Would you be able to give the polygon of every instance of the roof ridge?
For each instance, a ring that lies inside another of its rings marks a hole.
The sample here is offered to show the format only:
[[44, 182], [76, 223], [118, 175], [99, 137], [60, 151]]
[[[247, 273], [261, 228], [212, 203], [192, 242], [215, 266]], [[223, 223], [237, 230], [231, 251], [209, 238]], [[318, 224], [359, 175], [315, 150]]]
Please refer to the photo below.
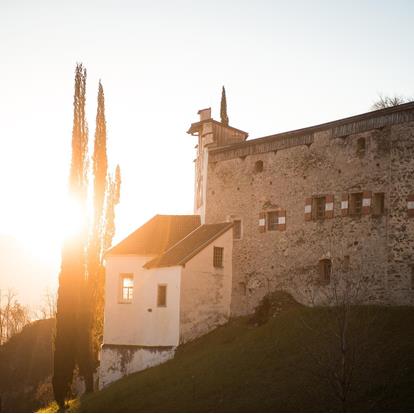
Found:
[[[182, 243], [196, 232], [201, 230], [202, 228], [222, 225], [226, 225], [221, 229], [204, 242], [178, 261], [177, 265], [181, 265], [187, 261], [196, 254], [202, 250], [209, 244], [233, 226], [233, 222], [222, 222], [220, 223], [215, 223], [203, 224], [199, 226], [164, 252], [160, 254], [143, 265], [143, 267], [148, 268], [153, 267], [157, 267], [156, 262], [159, 262], [161, 258]], [[152, 266], [146, 266], [152, 264], [150, 263], [154, 262]]]

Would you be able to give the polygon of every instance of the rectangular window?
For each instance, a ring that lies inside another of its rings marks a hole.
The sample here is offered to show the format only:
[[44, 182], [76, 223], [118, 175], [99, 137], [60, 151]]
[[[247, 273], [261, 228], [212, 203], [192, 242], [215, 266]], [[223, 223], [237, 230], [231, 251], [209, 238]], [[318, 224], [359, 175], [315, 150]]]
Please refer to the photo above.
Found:
[[359, 216], [362, 214], [363, 198], [363, 193], [351, 193], [349, 199], [349, 213], [350, 215]]
[[278, 226], [278, 212], [274, 211], [272, 212], [268, 212], [267, 215], [267, 230], [269, 231], [273, 231], [277, 230]]
[[133, 287], [134, 283], [133, 278], [133, 274], [131, 273], [127, 273], [125, 274], [121, 274], [120, 276], [121, 292], [121, 302], [124, 303], [130, 303], [132, 302], [133, 294]]
[[380, 216], [384, 214], [384, 205], [385, 205], [384, 201], [385, 197], [384, 198], [384, 193], [375, 193], [373, 196], [373, 205], [372, 214], [376, 216]]
[[319, 261], [319, 274], [318, 285], [320, 285], [324, 286], [329, 284], [330, 282], [331, 275], [332, 263], [330, 259], [323, 259]]
[[214, 247], [213, 258], [213, 263], [214, 267], [223, 267], [223, 254], [224, 248], [220, 247]]
[[157, 306], [160, 307], [166, 307], [167, 305], [167, 285], [158, 285], [157, 296]]
[[240, 239], [241, 239], [242, 235], [241, 220], [233, 220], [233, 239], [237, 240]]
[[313, 220], [317, 220], [324, 219], [325, 217], [325, 211], [326, 197], [313, 197], [312, 200], [312, 216]]

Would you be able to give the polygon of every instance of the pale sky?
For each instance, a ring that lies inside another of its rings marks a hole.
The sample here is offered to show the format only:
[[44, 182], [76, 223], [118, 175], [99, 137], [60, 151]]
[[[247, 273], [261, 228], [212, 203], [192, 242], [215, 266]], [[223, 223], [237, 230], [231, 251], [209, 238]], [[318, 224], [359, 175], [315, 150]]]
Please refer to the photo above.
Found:
[[89, 137], [92, 143], [95, 126], [97, 86], [101, 78], [105, 91], [109, 157], [112, 168], [119, 162], [122, 173], [121, 203], [117, 211], [117, 241], [157, 214], [187, 214], [192, 212], [195, 146], [195, 139], [185, 133], [191, 122], [196, 122], [198, 109], [211, 106], [214, 118], [219, 119], [221, 85], [226, 87], [230, 125], [248, 132], [253, 138], [308, 126], [368, 111], [379, 93], [414, 96], [414, 60], [412, 50], [414, 38], [414, 1], [242, 1], [73, 0], [69, 1], [0, 0], [0, 181], [1, 189], [0, 218], [0, 289], [15, 288], [22, 302], [37, 307], [46, 288], [56, 288], [60, 262], [60, 245], [64, 228], [68, 227], [65, 212], [71, 141], [74, 70], [76, 62], [83, 62], [88, 71], [87, 94]]

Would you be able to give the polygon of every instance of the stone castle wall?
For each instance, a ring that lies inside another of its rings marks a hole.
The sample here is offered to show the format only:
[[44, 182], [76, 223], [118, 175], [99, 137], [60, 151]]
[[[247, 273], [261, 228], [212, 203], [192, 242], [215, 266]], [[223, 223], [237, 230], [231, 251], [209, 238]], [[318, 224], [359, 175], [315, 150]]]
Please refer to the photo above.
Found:
[[[411, 107], [405, 111], [387, 110], [376, 117], [322, 128], [310, 128], [292, 136], [256, 140], [221, 148], [210, 147], [206, 187], [206, 223], [237, 219], [242, 221], [242, 237], [234, 241], [233, 257], [232, 315], [250, 313], [265, 294], [276, 289], [287, 290], [302, 303], [323, 304], [335, 288], [345, 280], [358, 281], [358, 294], [364, 303], [414, 304], [413, 275], [414, 253], [414, 218], [409, 217], [407, 201], [414, 194], [414, 113]], [[325, 219], [309, 219], [310, 199], [317, 196], [326, 196]], [[342, 203], [353, 193], [363, 193], [363, 213], [359, 216], [350, 214], [349, 205]], [[320, 260], [330, 260], [332, 268], [329, 284], [320, 282]], [[384, 212], [377, 217], [374, 213], [374, 195], [384, 193]], [[269, 211], [279, 214], [279, 224], [273, 229], [268, 229]], [[361, 149], [362, 137], [365, 142], [365, 149]]]

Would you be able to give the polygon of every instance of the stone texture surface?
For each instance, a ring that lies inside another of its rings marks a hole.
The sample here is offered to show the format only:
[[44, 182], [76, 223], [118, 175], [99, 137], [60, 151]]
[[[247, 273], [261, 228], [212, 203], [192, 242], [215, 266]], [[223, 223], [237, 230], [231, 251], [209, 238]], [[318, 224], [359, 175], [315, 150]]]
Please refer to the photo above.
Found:
[[[231, 292], [232, 280], [232, 228], [215, 240], [188, 262], [182, 270], [181, 283], [180, 310], [180, 343], [184, 343], [188, 341], [196, 338], [227, 322], [230, 315]], [[223, 253], [223, 268], [213, 267], [213, 252], [214, 246], [224, 248]]]
[[141, 371], [147, 368], [161, 364], [174, 357], [176, 347], [147, 347], [133, 346], [111, 345], [103, 345], [101, 352], [101, 361], [99, 369], [99, 390], [113, 382], [125, 376], [135, 372]]
[[[362, 298], [363, 303], [414, 304], [414, 292], [412, 288], [412, 266], [414, 262], [414, 218], [407, 218], [407, 197], [414, 192], [414, 122], [405, 122], [338, 137], [331, 127], [314, 132], [309, 144], [259, 153], [250, 150], [251, 155], [236, 156], [237, 151], [220, 152], [220, 158], [210, 155], [206, 177], [202, 181], [205, 186], [205, 223], [221, 222], [236, 217], [242, 220], [242, 240], [233, 240], [232, 315], [250, 313], [266, 293], [278, 289], [286, 290], [302, 303], [322, 304], [329, 291], [346, 278], [363, 281]], [[385, 212], [379, 218], [369, 214], [358, 217], [341, 215], [342, 193], [365, 192], [385, 193]], [[305, 221], [304, 216], [305, 199], [319, 195], [334, 195], [333, 219]], [[264, 213], [278, 209], [286, 209], [286, 231], [259, 231], [259, 219]], [[319, 259], [332, 259], [331, 283], [327, 286], [317, 284]], [[359, 138], [365, 138], [365, 151], [358, 151]], [[255, 162], [263, 160], [263, 171], [255, 172]], [[242, 153], [249, 153], [248, 144], [244, 143]], [[404, 119], [393, 115], [391, 121]], [[346, 130], [359, 130], [350, 126]], [[210, 149], [214, 155], [214, 143]]]

